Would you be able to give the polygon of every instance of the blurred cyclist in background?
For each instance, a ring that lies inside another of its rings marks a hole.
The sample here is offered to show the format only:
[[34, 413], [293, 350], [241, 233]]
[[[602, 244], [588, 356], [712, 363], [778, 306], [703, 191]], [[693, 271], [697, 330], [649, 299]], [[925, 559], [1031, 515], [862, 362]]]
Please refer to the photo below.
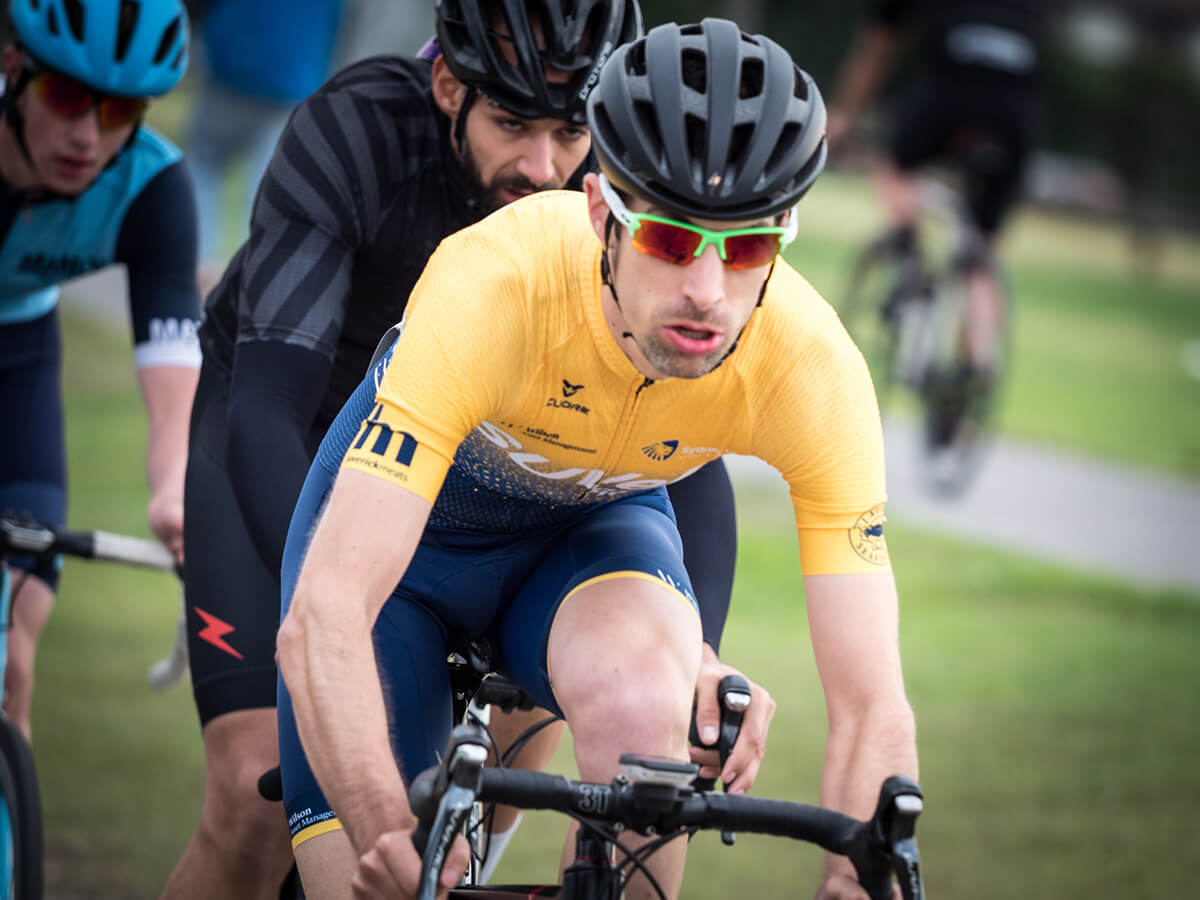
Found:
[[[917, 71], [896, 102], [884, 154], [873, 170], [879, 193], [894, 229], [893, 245], [897, 253], [914, 261], [908, 269], [913, 279], [921, 278], [916, 254], [918, 205], [916, 171], [934, 160], [949, 161], [963, 171], [967, 205], [980, 239], [955, 263], [969, 273], [970, 298], [965, 337], [970, 372], [938, 374], [968, 382], [975, 380], [991, 384], [1000, 365], [1000, 336], [1005, 325], [1004, 296], [993, 264], [996, 238], [1005, 216], [1018, 197], [1040, 105], [1041, 41], [1046, 15], [1044, 0], [875, 0], [839, 73], [827, 128], [832, 150], [840, 151], [858, 118], [889, 73], [907, 32], [917, 32]], [[953, 434], [955, 423], [946, 421], [938, 431], [947, 442]]]
[[[13, 0], [9, 10], [13, 40], [3, 50], [4, 89], [0, 133], [0, 412], [10, 439], [0, 442], [0, 512], [26, 514], [48, 525], [66, 524], [66, 470], [60, 377], [61, 347], [56, 307], [60, 282], [116, 262], [127, 267], [136, 371], [148, 414], [146, 464], [151, 496], [147, 513], [152, 531], [177, 557], [182, 555], [183, 488], [188, 418], [198, 369], [195, 206], [191, 184], [179, 150], [142, 123], [149, 98], [166, 93], [180, 80], [187, 66], [188, 20], [181, 0]], [[17, 569], [5, 685], [5, 710], [28, 737], [36, 643], [53, 607], [59, 565], [56, 559], [10, 559]]]
[[[208, 298], [201, 334], [204, 359], [193, 417], [186, 503], [190, 522], [186, 571], [190, 668], [206, 749], [207, 778], [201, 824], [166, 890], [169, 897], [268, 897], [290, 864], [288, 830], [279, 807], [259, 799], [255, 781], [264, 770], [277, 765], [275, 640], [279, 617], [279, 572], [292, 511], [317, 447], [334, 416], [363, 377], [380, 338], [402, 317], [411, 290], [441, 240], [527, 193], [580, 186], [592, 164], [584, 104], [597, 72], [614, 48], [640, 35], [642, 17], [634, 0], [442, 0], [437, 9], [437, 41], [418, 58], [376, 57], [346, 68], [301, 105], [291, 118], [259, 189], [249, 236]], [[671, 488], [688, 565], [704, 619], [705, 658], [698, 695], [700, 729], [717, 726], [716, 683], [731, 670], [716, 657], [733, 579], [736, 540], [732, 489], [719, 459]], [[774, 703], [757, 685], [739, 748], [755, 771]], [[549, 729], [528, 745], [518, 763], [541, 767], [562, 731]], [[542, 712], [492, 720], [502, 746]], [[494, 862], [515, 825], [515, 815], [497, 820], [492, 841]], [[567, 401], [580, 386], [563, 383], [558, 400]]]
[[[203, 42], [200, 89], [189, 121], [185, 146], [197, 190], [202, 294], [214, 287], [227, 263], [230, 241], [235, 246], [245, 240], [254, 196], [288, 116], [295, 106], [326, 80], [342, 16], [343, 0], [205, 0], [195, 26]], [[223, 241], [223, 194], [237, 165], [245, 166], [237, 185], [237, 232]]]

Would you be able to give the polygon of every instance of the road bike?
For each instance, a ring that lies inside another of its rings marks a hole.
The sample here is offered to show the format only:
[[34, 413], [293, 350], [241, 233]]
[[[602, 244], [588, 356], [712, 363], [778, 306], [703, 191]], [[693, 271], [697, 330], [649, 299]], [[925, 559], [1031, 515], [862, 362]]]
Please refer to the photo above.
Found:
[[[36, 770], [33, 753], [23, 734], [0, 709], [0, 900], [41, 900], [43, 893], [43, 828]], [[7, 663], [7, 637], [13, 601], [17, 600], [26, 574], [8, 568], [3, 562], [12, 555], [29, 555], [47, 558], [60, 554], [86, 559], [110, 561], [141, 568], [178, 573], [173, 556], [158, 542], [100, 531], [75, 531], [41, 525], [27, 520], [0, 518], [0, 674]], [[171, 674], [164, 667], [151, 674], [152, 683], [165, 684], [163, 676]], [[3, 700], [3, 680], [0, 676], [0, 704]]]
[[[442, 763], [416, 777], [410, 790], [410, 805], [420, 821], [416, 840], [423, 849], [423, 866], [416, 900], [435, 900], [441, 869], [451, 845], [477, 802], [498, 802], [524, 809], [555, 810], [579, 821], [575, 862], [564, 873], [562, 886], [458, 887], [448, 895], [459, 900], [513, 900], [532, 897], [557, 897], [563, 900], [618, 900], [631, 873], [640, 871], [664, 900], [666, 896], [646, 866], [646, 860], [669, 841], [705, 829], [760, 833], [806, 841], [849, 858], [871, 900], [891, 900], [895, 876], [905, 900], [923, 900], [924, 892], [914, 826], [923, 807], [922, 790], [913, 780], [897, 775], [884, 781], [874, 815], [867, 822], [807, 804], [698, 790], [694, 783], [697, 765], [626, 753], [620, 759], [622, 772], [608, 784], [588, 783], [534, 771], [486, 767], [487, 739], [476, 725], [461, 725], [454, 729]], [[654, 838], [635, 852], [618, 843], [618, 834], [629, 829]]]
[[1004, 313], [999, 324], [994, 368], [985, 374], [970, 363], [966, 338], [972, 278], [978, 277], [983, 239], [967, 213], [960, 190], [930, 175], [921, 179], [918, 194], [922, 237], [915, 247], [896, 231], [888, 231], [868, 242], [855, 258], [845, 293], [837, 309], [846, 327], [868, 362], [882, 409], [900, 392], [915, 400], [921, 422], [922, 476], [927, 486], [939, 493], [954, 494], [966, 488], [985, 457], [1010, 356], [1011, 308], [1006, 280], [992, 262], [992, 275]]

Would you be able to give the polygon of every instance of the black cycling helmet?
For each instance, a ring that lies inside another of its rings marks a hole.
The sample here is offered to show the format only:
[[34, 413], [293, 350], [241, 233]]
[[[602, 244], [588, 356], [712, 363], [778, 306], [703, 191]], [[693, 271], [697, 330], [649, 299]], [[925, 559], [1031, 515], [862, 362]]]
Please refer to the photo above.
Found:
[[707, 17], [698, 25], [665, 24], [652, 29], [644, 38], [614, 51], [587, 103], [592, 144], [604, 173], [614, 186], [684, 216], [722, 220], [747, 220], [776, 215], [795, 205], [821, 172], [827, 156], [825, 105], [812, 79], [794, 63], [785, 49], [764, 36], [744, 34], [734, 22]]
[[[521, 118], [554, 118], [581, 125], [586, 121], [585, 103], [603, 65], [617, 47], [642, 35], [642, 19], [637, 0], [439, 0], [437, 7], [437, 39], [451, 73], [470, 88]], [[569, 77], [562, 83], [547, 81], [546, 66], [568, 73]], [[504, 56], [504, 45], [510, 47], [516, 59], [515, 64]]]

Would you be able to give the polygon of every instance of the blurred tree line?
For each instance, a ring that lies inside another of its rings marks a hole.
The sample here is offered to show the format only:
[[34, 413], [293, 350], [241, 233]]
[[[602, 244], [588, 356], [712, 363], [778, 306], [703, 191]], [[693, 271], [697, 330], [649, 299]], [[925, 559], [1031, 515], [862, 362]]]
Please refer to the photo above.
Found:
[[[1082, 55], [1069, 38], [1066, 17], [1084, 5], [1076, 0], [1045, 0], [1055, 11], [1046, 48], [1046, 112], [1040, 148], [1062, 155], [1100, 161], [1118, 173], [1127, 198], [1122, 210], [1140, 225], [1151, 225], [1171, 221], [1200, 227], [1200, 62], [1189, 61], [1186, 40], [1200, 45], [1200, 3], [1195, 0], [1109, 0], [1107, 7], [1120, 11], [1133, 30], [1132, 50], [1118, 59], [1101, 62]], [[749, 31], [762, 31], [786, 47], [829, 95], [841, 61], [871, 0], [641, 0], [648, 27], [666, 21], [696, 21], [708, 14], [732, 18]], [[907, 67], [901, 62], [891, 81], [893, 89]]]

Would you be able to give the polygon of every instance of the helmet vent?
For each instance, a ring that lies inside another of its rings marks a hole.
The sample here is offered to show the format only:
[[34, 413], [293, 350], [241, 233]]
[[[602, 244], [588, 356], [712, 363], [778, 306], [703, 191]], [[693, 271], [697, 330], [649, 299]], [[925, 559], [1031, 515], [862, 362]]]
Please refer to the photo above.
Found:
[[802, 101], [807, 102], [809, 98], [808, 86], [806, 80], [800, 76], [801, 74], [798, 70], [795, 75], [795, 81], [794, 96]]
[[140, 4], [132, 2], [132, 0], [122, 0], [119, 14], [117, 36], [117, 40], [114, 57], [117, 62], [124, 61], [135, 33], [140, 13]]
[[30, 0], [29, 4], [31, 9], [36, 13], [40, 8], [41, 0]]
[[685, 135], [689, 158], [698, 159], [703, 157], [707, 129], [705, 120], [701, 117], [689, 113], [684, 115]]
[[744, 123], [734, 127], [731, 134], [727, 154], [727, 160], [736, 166], [742, 161], [752, 141], [755, 129], [755, 123]]
[[661, 147], [663, 142], [661, 133], [659, 129], [657, 113], [653, 104], [648, 101], [635, 101], [634, 108], [640, 127], [646, 137], [646, 146], [651, 147]]
[[49, 34], [57, 37], [60, 33], [57, 14], [54, 7], [50, 7], [48, 10], [47, 19], [47, 30]]
[[67, 20], [67, 24], [74, 39], [80, 42], [84, 41], [86, 12], [78, 0], [65, 0], [63, 7]]
[[762, 93], [764, 82], [765, 69], [763, 60], [758, 58], [744, 60], [741, 69], [741, 77], [739, 87], [739, 99], [747, 99], [758, 96]]
[[631, 46], [625, 57], [626, 70], [628, 75], [645, 76], [647, 72], [646, 59], [646, 49], [644, 41], [639, 41]]
[[685, 85], [692, 90], [702, 95], [707, 93], [707, 54], [695, 49], [687, 48], [681, 52], [681, 69], [682, 79]]
[[153, 60], [155, 64], [160, 64], [166, 57], [174, 43], [177, 37], [181, 27], [181, 20], [177, 16], [164, 31]]
[[773, 171], [783, 164], [785, 156], [795, 151], [796, 143], [802, 130], [801, 126], [796, 123], [788, 123], [783, 128], [764, 169], [767, 173]]

